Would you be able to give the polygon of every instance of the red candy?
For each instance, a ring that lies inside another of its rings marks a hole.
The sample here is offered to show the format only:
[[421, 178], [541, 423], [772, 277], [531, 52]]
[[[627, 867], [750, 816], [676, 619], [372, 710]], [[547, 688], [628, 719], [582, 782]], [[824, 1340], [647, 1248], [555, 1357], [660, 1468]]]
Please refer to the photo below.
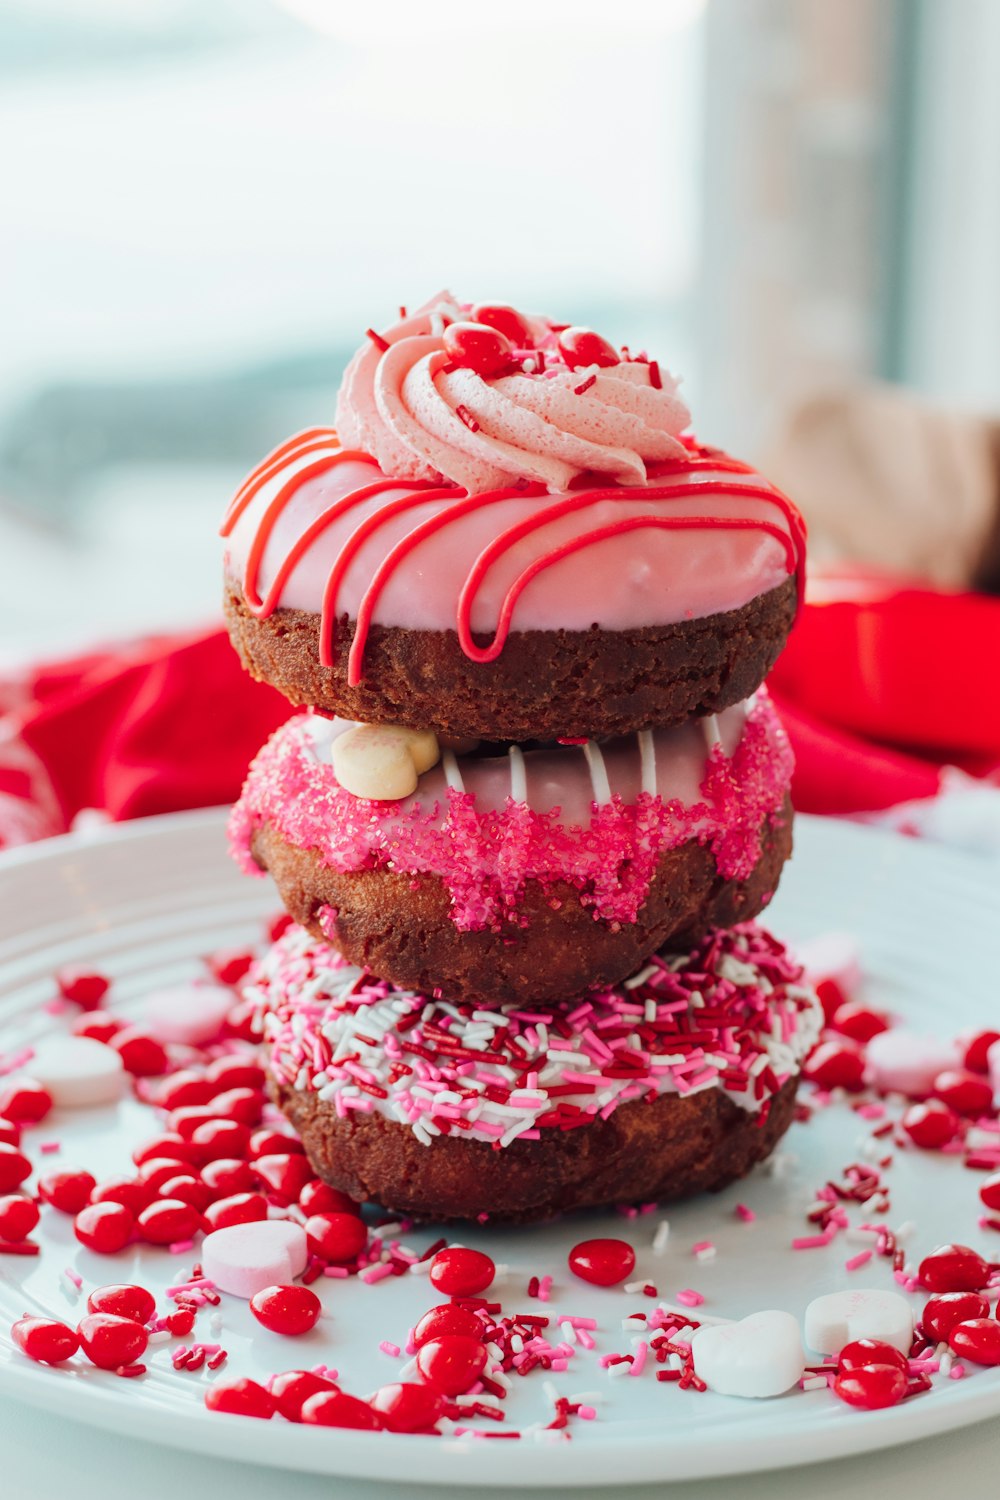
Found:
[[101, 1201], [84, 1208], [75, 1218], [74, 1231], [77, 1238], [84, 1246], [102, 1254], [111, 1254], [120, 1250], [130, 1242], [135, 1226], [135, 1218], [131, 1211], [122, 1204], [112, 1201]]
[[123, 1205], [135, 1216], [144, 1209], [151, 1200], [152, 1194], [148, 1187], [137, 1178], [120, 1177], [108, 1179], [97, 1186], [91, 1194], [91, 1203], [115, 1203]]
[[955, 1136], [960, 1127], [960, 1119], [943, 1101], [932, 1099], [925, 1102], [912, 1105], [903, 1114], [901, 1122], [902, 1128], [917, 1146], [926, 1149], [937, 1149], [949, 1143]]
[[832, 1026], [835, 1015], [849, 1002], [846, 994], [837, 981], [831, 978], [825, 978], [815, 983], [814, 987], [823, 1009], [825, 1025]]
[[303, 1154], [303, 1148], [298, 1138], [280, 1131], [264, 1128], [254, 1132], [250, 1139], [248, 1155], [251, 1160], [270, 1155]]
[[167, 1078], [156, 1094], [156, 1102], [163, 1108], [171, 1111], [183, 1108], [205, 1106], [215, 1095], [218, 1089], [200, 1072], [193, 1069], [180, 1070]]
[[74, 1035], [97, 1041], [107, 1045], [115, 1035], [124, 1029], [124, 1023], [104, 1010], [95, 1010], [77, 1018], [72, 1022], [71, 1030]]
[[612, 1286], [624, 1281], [635, 1267], [635, 1252], [627, 1242], [613, 1238], [597, 1238], [578, 1243], [569, 1251], [568, 1262], [570, 1270], [581, 1279], [595, 1285]]
[[513, 347], [509, 339], [494, 327], [474, 322], [460, 321], [449, 325], [444, 329], [443, 340], [444, 348], [452, 362], [460, 367], [469, 369], [484, 377], [495, 376], [512, 362]]
[[827, 1041], [817, 1046], [811, 1054], [804, 1068], [805, 1076], [820, 1087], [829, 1090], [839, 1087], [854, 1093], [863, 1087], [865, 1066], [864, 1056], [856, 1047], [839, 1042]]
[[20, 1142], [22, 1132], [20, 1124], [0, 1116], [0, 1143], [17, 1147]]
[[458, 1336], [482, 1341], [483, 1323], [471, 1310], [452, 1304], [443, 1304], [428, 1311], [418, 1322], [413, 1332], [413, 1343], [417, 1349], [427, 1342], [449, 1336]]
[[211, 1106], [214, 1113], [221, 1119], [238, 1122], [245, 1126], [254, 1126], [259, 1124], [263, 1109], [264, 1097], [260, 1090], [243, 1087], [233, 1087], [214, 1096]]
[[31, 1161], [15, 1147], [7, 1144], [0, 1144], [0, 1193], [7, 1194], [17, 1188], [31, 1175], [32, 1170]]
[[506, 337], [515, 348], [527, 348], [532, 342], [530, 327], [526, 319], [513, 307], [505, 304], [477, 304], [472, 311], [471, 317], [474, 323], [487, 326], [496, 330]]
[[214, 1200], [214, 1194], [200, 1178], [185, 1172], [164, 1182], [157, 1195], [166, 1199], [175, 1199], [187, 1204], [201, 1216]]
[[274, 1376], [269, 1383], [269, 1390], [279, 1413], [289, 1421], [303, 1422], [303, 1406], [314, 1395], [335, 1393], [339, 1390], [334, 1382], [311, 1371], [291, 1370]]
[[19, 1243], [26, 1239], [39, 1222], [40, 1215], [36, 1203], [29, 1198], [13, 1194], [0, 1197], [0, 1239], [9, 1243]]
[[148, 1343], [148, 1331], [136, 1320], [107, 1313], [94, 1313], [83, 1317], [77, 1329], [82, 1350], [90, 1362], [102, 1369], [115, 1369], [132, 1364], [144, 1353]]
[[461, 1297], [476, 1296], [490, 1286], [496, 1274], [495, 1264], [490, 1257], [481, 1252], [465, 1248], [447, 1248], [438, 1252], [433, 1258], [429, 1275], [431, 1283], [438, 1291], [446, 1295]]
[[44, 1175], [38, 1182], [38, 1191], [44, 1201], [61, 1212], [74, 1215], [80, 1212], [91, 1200], [91, 1195], [96, 1185], [96, 1179], [87, 1171], [62, 1171]]
[[155, 1158], [162, 1161], [169, 1160], [191, 1164], [196, 1163], [198, 1155], [197, 1148], [193, 1147], [190, 1141], [175, 1132], [166, 1132], [148, 1140], [133, 1150], [132, 1159], [135, 1164], [140, 1167]]
[[880, 1364], [858, 1367], [838, 1376], [834, 1383], [834, 1392], [849, 1405], [869, 1410], [882, 1409], [899, 1403], [906, 1397], [908, 1386], [908, 1377], [895, 1365]]
[[878, 1340], [867, 1338], [852, 1341], [843, 1347], [839, 1355], [838, 1370], [840, 1374], [873, 1366], [893, 1366], [908, 1376], [909, 1364], [907, 1357], [893, 1346]]
[[572, 326], [561, 331], [558, 336], [558, 346], [567, 365], [573, 369], [586, 366], [610, 367], [620, 362], [619, 354], [609, 342], [591, 330], [580, 326]]
[[74, 1330], [61, 1322], [39, 1317], [23, 1317], [14, 1323], [11, 1330], [12, 1336], [19, 1349], [29, 1358], [37, 1362], [53, 1365], [62, 1363], [72, 1357], [80, 1348], [80, 1338]]
[[385, 1427], [394, 1432], [428, 1432], [434, 1428], [441, 1411], [441, 1398], [426, 1386], [407, 1383], [389, 1384], [380, 1389], [371, 1398], [370, 1405], [380, 1416]]
[[855, 1041], [864, 1044], [875, 1036], [889, 1029], [889, 1023], [883, 1015], [859, 1002], [848, 1001], [838, 1007], [833, 1016], [831, 1023], [833, 1029]]
[[275, 1401], [266, 1389], [254, 1381], [244, 1377], [233, 1380], [218, 1382], [206, 1391], [204, 1399], [206, 1407], [212, 1411], [270, 1420], [276, 1408]]
[[100, 1004], [109, 990], [111, 982], [106, 976], [79, 965], [67, 965], [56, 972], [55, 979], [60, 995], [78, 1006], [84, 1011], [94, 1011]]
[[319, 1179], [314, 1179], [304, 1186], [298, 1200], [303, 1211], [309, 1215], [338, 1213], [360, 1215], [360, 1208], [347, 1194], [331, 1187]]
[[264, 1089], [266, 1082], [266, 1074], [259, 1064], [246, 1060], [243, 1054], [221, 1056], [208, 1065], [205, 1075], [207, 1081], [213, 1086], [214, 1094], [237, 1088], [245, 1088], [259, 1091]]
[[306, 1424], [363, 1430], [381, 1430], [385, 1424], [368, 1403], [338, 1390], [315, 1393], [306, 1399], [301, 1409], [301, 1421]]
[[220, 1158], [206, 1164], [201, 1170], [201, 1177], [216, 1198], [226, 1198], [236, 1195], [253, 1192], [256, 1187], [256, 1180], [250, 1167], [246, 1162], [233, 1158]]
[[259, 1157], [252, 1163], [252, 1169], [259, 1185], [273, 1196], [281, 1206], [288, 1206], [297, 1202], [304, 1187], [314, 1176], [313, 1169], [303, 1155], [295, 1153], [270, 1154]]
[[0, 1116], [18, 1124], [34, 1124], [39, 1122], [49, 1113], [53, 1106], [53, 1100], [48, 1091], [38, 1083], [29, 1079], [24, 1079], [0, 1092]]
[[209, 1205], [204, 1211], [204, 1216], [211, 1230], [217, 1230], [239, 1224], [264, 1221], [268, 1215], [267, 1201], [262, 1194], [255, 1192], [243, 1192], [219, 1199]]
[[986, 1178], [980, 1185], [979, 1194], [982, 1203], [991, 1210], [1000, 1212], [1000, 1171]]
[[965, 1050], [964, 1057], [964, 1064], [967, 1069], [978, 1074], [988, 1075], [989, 1071], [988, 1052], [996, 1042], [1000, 1042], [1000, 1032], [989, 1029], [963, 1037]]
[[315, 1326], [322, 1310], [322, 1305], [318, 1296], [306, 1286], [296, 1285], [276, 1285], [268, 1287], [257, 1293], [250, 1300], [250, 1309], [262, 1326], [273, 1332], [286, 1336], [298, 1336], [308, 1332]]
[[201, 1214], [189, 1204], [179, 1199], [164, 1198], [153, 1202], [138, 1215], [137, 1225], [139, 1232], [148, 1243], [158, 1245], [168, 1245], [189, 1240], [202, 1228]]
[[136, 1077], [150, 1077], [162, 1075], [169, 1070], [169, 1058], [163, 1045], [139, 1027], [128, 1027], [112, 1036], [108, 1045], [118, 1053], [127, 1072]]
[[209, 967], [214, 977], [222, 984], [234, 986], [247, 974], [254, 960], [252, 951], [241, 949], [227, 949], [216, 952], [209, 958]]
[[949, 1244], [937, 1249], [920, 1263], [918, 1274], [920, 1283], [932, 1292], [978, 1291], [989, 1283], [990, 1267], [978, 1253], [966, 1246]]
[[487, 1361], [487, 1353], [480, 1338], [451, 1334], [447, 1334], [422, 1343], [417, 1354], [417, 1368], [426, 1383], [447, 1397], [466, 1393], [482, 1374]]
[[307, 1219], [305, 1226], [309, 1250], [315, 1255], [332, 1264], [344, 1264], [355, 1260], [367, 1244], [367, 1229], [363, 1221], [354, 1214], [332, 1213], [328, 1214], [314, 1214]]
[[180, 1177], [186, 1177], [193, 1181], [197, 1179], [193, 1169], [187, 1164], [174, 1159], [154, 1157], [145, 1161], [139, 1168], [138, 1179], [153, 1197], [157, 1194], [168, 1180]]
[[198, 1150], [203, 1161], [244, 1156], [249, 1145], [250, 1132], [247, 1126], [235, 1120], [213, 1118], [196, 1126], [191, 1137], [191, 1142]]
[[142, 1324], [148, 1323], [155, 1313], [155, 1298], [146, 1288], [132, 1284], [110, 1284], [96, 1289], [89, 1294], [87, 1301], [88, 1312], [110, 1314]]
[[986, 1316], [957, 1323], [952, 1329], [948, 1337], [949, 1346], [955, 1355], [965, 1360], [987, 1366], [1000, 1365], [1000, 1322]]
[[988, 1113], [992, 1109], [993, 1093], [990, 1083], [971, 1072], [959, 1070], [947, 1070], [936, 1077], [933, 1090], [935, 1096], [962, 1117], [977, 1117]]
[[928, 1299], [920, 1321], [925, 1334], [936, 1342], [943, 1342], [947, 1340], [952, 1330], [957, 1324], [987, 1317], [989, 1313], [989, 1302], [975, 1292], [952, 1292], [936, 1295]]

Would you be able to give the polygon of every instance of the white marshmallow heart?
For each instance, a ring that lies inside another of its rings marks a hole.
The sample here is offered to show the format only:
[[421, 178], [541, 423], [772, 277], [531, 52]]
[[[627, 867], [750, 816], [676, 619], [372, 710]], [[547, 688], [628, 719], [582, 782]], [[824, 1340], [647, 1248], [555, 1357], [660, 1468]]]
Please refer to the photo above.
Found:
[[248, 1300], [268, 1286], [289, 1283], [304, 1270], [307, 1262], [307, 1239], [302, 1227], [289, 1221], [273, 1220], [233, 1225], [208, 1234], [203, 1241], [200, 1258], [204, 1274], [221, 1291]]
[[790, 1313], [778, 1310], [767, 1310], [753, 1314], [739, 1322], [699, 1328], [692, 1337], [691, 1346], [695, 1371], [711, 1390], [719, 1394], [749, 1398], [767, 1398], [783, 1394], [795, 1386], [803, 1375], [805, 1364], [799, 1323]]
[[902, 1295], [891, 1290], [859, 1289], [822, 1295], [811, 1302], [806, 1310], [804, 1324], [805, 1341], [809, 1348], [821, 1353], [835, 1355], [848, 1343], [861, 1338], [868, 1338], [889, 1344], [903, 1354], [908, 1354], [912, 1339], [914, 1320], [910, 1305]]
[[144, 1000], [143, 1021], [147, 1029], [161, 1042], [198, 1046], [214, 1038], [218, 1033], [235, 1002], [233, 990], [219, 985], [190, 983], [154, 992]]
[[126, 1074], [120, 1056], [111, 1048], [90, 1038], [70, 1036], [54, 1036], [41, 1041], [36, 1045], [30, 1065], [30, 1075], [48, 1091], [57, 1107], [70, 1108], [91, 1106], [115, 1102], [121, 1097], [126, 1081]]
[[416, 792], [419, 775], [433, 767], [440, 758], [440, 747], [433, 731], [419, 731], [396, 725], [359, 724], [340, 735], [332, 742], [331, 755], [334, 772], [340, 785], [355, 796], [376, 800], [399, 800]]
[[925, 1097], [931, 1093], [936, 1076], [942, 1071], [961, 1067], [961, 1057], [957, 1044], [899, 1029], [891, 1029], [873, 1037], [867, 1047], [867, 1057], [875, 1086], [885, 1092], [897, 1092], [912, 1097]]
[[853, 999], [861, 983], [860, 953], [856, 939], [848, 933], [829, 932], [796, 945], [796, 954], [806, 971], [809, 980], [814, 986], [826, 980], [834, 981], [847, 1000]]

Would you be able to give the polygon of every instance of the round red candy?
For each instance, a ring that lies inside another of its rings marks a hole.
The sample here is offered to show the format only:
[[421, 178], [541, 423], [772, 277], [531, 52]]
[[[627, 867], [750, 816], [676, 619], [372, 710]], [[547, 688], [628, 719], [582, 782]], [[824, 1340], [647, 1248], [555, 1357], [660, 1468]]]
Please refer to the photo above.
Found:
[[198, 1070], [189, 1069], [178, 1071], [166, 1079], [156, 1095], [156, 1101], [159, 1106], [170, 1111], [182, 1108], [205, 1106], [213, 1099], [217, 1091], [214, 1085]]
[[104, 1313], [146, 1324], [154, 1316], [156, 1305], [154, 1296], [144, 1287], [132, 1284], [110, 1284], [95, 1289], [88, 1295], [87, 1308], [90, 1313]]
[[77, 1238], [84, 1246], [102, 1254], [114, 1253], [125, 1247], [131, 1240], [135, 1226], [135, 1219], [131, 1211], [122, 1204], [112, 1201], [103, 1201], [90, 1204], [78, 1214], [74, 1222], [74, 1231]]
[[458, 321], [444, 329], [443, 342], [445, 350], [453, 364], [469, 369], [484, 377], [494, 376], [511, 363], [513, 347], [509, 339], [494, 327], [469, 321]]
[[170, 1245], [190, 1240], [202, 1227], [201, 1213], [189, 1204], [179, 1199], [164, 1198], [153, 1202], [138, 1215], [137, 1226], [142, 1238], [152, 1245]]
[[869, 1041], [875, 1036], [889, 1029], [889, 1024], [885, 1016], [860, 1002], [848, 1001], [838, 1007], [833, 1016], [831, 1024], [833, 1029], [855, 1041], [863, 1044]]
[[979, 1188], [979, 1195], [984, 1206], [993, 1211], [1000, 1211], [1000, 1172], [996, 1172], [984, 1179]]
[[1000, 1032], [988, 1029], [963, 1037], [963, 1042], [965, 1050], [963, 1059], [965, 1067], [972, 1072], [985, 1075], [990, 1074], [988, 1056], [990, 1049], [996, 1042], [1000, 1042]]
[[951, 1292], [931, 1296], [925, 1305], [920, 1322], [926, 1335], [938, 1343], [947, 1341], [952, 1329], [959, 1323], [988, 1317], [990, 1303], [976, 1292]]
[[247, 1059], [244, 1054], [227, 1054], [212, 1061], [205, 1071], [206, 1080], [213, 1086], [216, 1095], [222, 1092], [237, 1088], [245, 1088], [258, 1091], [263, 1090], [266, 1084], [266, 1075], [263, 1068], [257, 1063]]
[[42, 1200], [59, 1211], [73, 1215], [79, 1213], [91, 1200], [91, 1195], [96, 1185], [96, 1179], [87, 1171], [63, 1171], [47, 1174], [38, 1180], [38, 1190]]
[[293, 1153], [262, 1155], [252, 1163], [252, 1169], [261, 1188], [268, 1193], [283, 1207], [297, 1202], [304, 1187], [315, 1175], [304, 1155]]
[[570, 1251], [568, 1257], [569, 1268], [580, 1279], [599, 1286], [612, 1286], [624, 1281], [635, 1268], [635, 1253], [631, 1245], [622, 1240], [613, 1238], [597, 1238], [578, 1243]]
[[15, 1146], [19, 1145], [22, 1133], [21, 1125], [4, 1117], [0, 1117], [0, 1144]]
[[108, 1044], [117, 1033], [124, 1029], [124, 1023], [104, 1010], [95, 1010], [74, 1019], [71, 1029], [73, 1035]]
[[254, 1126], [260, 1123], [265, 1098], [260, 1090], [243, 1087], [234, 1087], [216, 1095], [210, 1105], [219, 1118], [238, 1122], [245, 1126]]
[[135, 1320], [107, 1313], [94, 1313], [83, 1317], [77, 1329], [82, 1350], [90, 1362], [102, 1369], [115, 1369], [132, 1364], [145, 1352], [148, 1342], [147, 1328]]
[[159, 1191], [163, 1198], [175, 1199], [187, 1204], [201, 1216], [214, 1200], [212, 1192], [200, 1178], [184, 1172], [176, 1177], [166, 1180]]
[[16, 1194], [0, 1196], [0, 1239], [9, 1243], [19, 1243], [26, 1239], [39, 1222], [40, 1215], [37, 1205], [32, 1199]]
[[246, 975], [254, 961], [253, 951], [242, 949], [225, 949], [214, 953], [209, 960], [209, 967], [214, 977], [222, 984], [234, 986]]
[[471, 317], [474, 322], [495, 329], [506, 337], [515, 348], [527, 348], [531, 342], [531, 331], [527, 320], [512, 306], [504, 304], [477, 304], [472, 311]]
[[426, 1383], [445, 1396], [454, 1396], [466, 1393], [482, 1374], [487, 1361], [486, 1350], [480, 1338], [451, 1334], [447, 1334], [422, 1343], [416, 1356], [417, 1368]]
[[811, 1053], [804, 1070], [806, 1077], [823, 1089], [830, 1090], [839, 1087], [851, 1092], [858, 1092], [864, 1085], [865, 1062], [863, 1054], [854, 1046], [843, 1042], [826, 1041], [822, 1043]]
[[193, 1147], [190, 1141], [184, 1138], [177, 1132], [165, 1132], [147, 1140], [135, 1148], [132, 1153], [132, 1161], [140, 1168], [152, 1160], [183, 1162], [189, 1165], [195, 1164], [198, 1156], [197, 1148]]
[[557, 340], [559, 349], [567, 365], [573, 369], [587, 366], [612, 367], [620, 362], [620, 355], [609, 342], [592, 330], [578, 326], [572, 326], [560, 331]]
[[405, 1433], [432, 1431], [441, 1412], [441, 1398], [427, 1386], [408, 1383], [398, 1383], [382, 1387], [371, 1397], [370, 1405], [381, 1418], [384, 1426], [391, 1431]]
[[862, 1338], [850, 1342], [841, 1349], [838, 1361], [838, 1371], [842, 1374], [855, 1370], [877, 1365], [884, 1366], [893, 1366], [908, 1376], [909, 1364], [907, 1357], [894, 1347], [882, 1341], [868, 1338]]
[[903, 1113], [901, 1124], [904, 1131], [917, 1146], [926, 1149], [938, 1149], [953, 1140], [960, 1127], [960, 1117], [941, 1100], [931, 1099], [911, 1106]]
[[255, 1192], [245, 1192], [211, 1202], [204, 1211], [204, 1216], [212, 1231], [230, 1227], [234, 1225], [263, 1221], [268, 1215], [267, 1201], [262, 1194]]
[[220, 1158], [204, 1165], [201, 1171], [201, 1178], [211, 1190], [216, 1199], [226, 1198], [236, 1195], [251, 1193], [256, 1189], [256, 1180], [248, 1163], [235, 1158]]
[[344, 1264], [354, 1261], [365, 1247], [368, 1235], [366, 1225], [357, 1215], [341, 1213], [326, 1214], [314, 1214], [308, 1218], [305, 1225], [308, 1247], [312, 1254], [331, 1264]]
[[255, 1294], [250, 1301], [250, 1309], [262, 1326], [273, 1332], [287, 1336], [298, 1336], [308, 1332], [315, 1326], [322, 1310], [320, 1299], [310, 1288], [300, 1285], [272, 1285]]
[[[303, 1148], [299, 1139], [284, 1132], [265, 1127], [254, 1131], [251, 1136], [247, 1155], [252, 1160], [271, 1155], [303, 1154]], [[313, 1177], [310, 1181], [319, 1181]]]
[[960, 1245], [948, 1244], [937, 1249], [924, 1259], [919, 1266], [918, 1276], [921, 1284], [932, 1292], [977, 1291], [989, 1284], [990, 1268], [984, 1259], [971, 1248]]
[[815, 983], [814, 988], [823, 1010], [825, 1025], [832, 1026], [834, 1018], [838, 1011], [848, 1003], [848, 997], [837, 981], [831, 978], [825, 978]]
[[100, 1005], [110, 988], [110, 980], [100, 973], [79, 965], [67, 965], [56, 972], [55, 979], [60, 995], [65, 999], [75, 1004], [85, 1011], [93, 1011]]
[[269, 1390], [279, 1413], [289, 1421], [300, 1423], [303, 1419], [303, 1406], [314, 1395], [336, 1393], [339, 1389], [334, 1382], [311, 1371], [301, 1370], [292, 1370], [275, 1375], [269, 1382]]
[[207, 1162], [214, 1159], [239, 1157], [244, 1156], [249, 1146], [250, 1132], [247, 1126], [235, 1120], [213, 1118], [197, 1125], [191, 1136], [191, 1143], [197, 1147], [203, 1161]]
[[339, 1213], [360, 1215], [360, 1207], [345, 1193], [331, 1187], [319, 1179], [313, 1179], [304, 1186], [298, 1200], [303, 1211], [309, 1215]]
[[91, 1196], [91, 1204], [111, 1202], [125, 1206], [135, 1218], [151, 1201], [152, 1194], [148, 1187], [137, 1178], [120, 1177], [107, 1179], [97, 1185]]
[[108, 1044], [118, 1053], [126, 1071], [135, 1077], [150, 1077], [162, 1075], [169, 1070], [169, 1056], [161, 1043], [138, 1027], [128, 1027], [113, 1036]]
[[29, 1358], [38, 1362], [53, 1365], [62, 1363], [72, 1357], [81, 1346], [78, 1333], [60, 1321], [37, 1317], [23, 1317], [13, 1324], [11, 1330], [12, 1336], [19, 1349]]
[[211, 1411], [269, 1420], [275, 1412], [275, 1401], [268, 1391], [258, 1383], [245, 1377], [219, 1382], [208, 1389], [204, 1396], [205, 1406]]
[[381, 1430], [386, 1425], [369, 1404], [342, 1391], [319, 1392], [307, 1398], [301, 1409], [301, 1421], [306, 1424], [360, 1430]]
[[976, 1117], [989, 1113], [992, 1107], [993, 1091], [990, 1082], [970, 1071], [958, 1070], [945, 1070], [934, 1079], [933, 1094], [959, 1115], [966, 1117]]
[[137, 1174], [139, 1180], [152, 1196], [158, 1194], [166, 1182], [177, 1177], [186, 1177], [193, 1181], [197, 1180], [195, 1172], [188, 1164], [172, 1159], [163, 1159], [155, 1157], [142, 1163]]
[[482, 1341], [483, 1327], [482, 1321], [473, 1311], [455, 1304], [444, 1304], [429, 1310], [417, 1323], [413, 1332], [413, 1344], [418, 1349], [427, 1342], [449, 1336], [458, 1336]]
[[987, 1317], [981, 1317], [958, 1323], [952, 1328], [948, 1338], [949, 1346], [955, 1355], [964, 1360], [986, 1366], [1000, 1365], [1000, 1322]]
[[429, 1274], [431, 1283], [439, 1293], [457, 1297], [473, 1297], [486, 1290], [492, 1283], [496, 1273], [495, 1264], [489, 1256], [479, 1251], [462, 1247], [441, 1249], [433, 1258]]
[[6, 1194], [17, 1188], [31, 1175], [32, 1169], [30, 1160], [12, 1145], [0, 1143], [0, 1193]]
[[39, 1122], [51, 1111], [53, 1104], [52, 1095], [40, 1084], [28, 1078], [10, 1086], [0, 1093], [0, 1116], [19, 1124], [34, 1124]]
[[834, 1392], [846, 1403], [863, 1409], [874, 1410], [892, 1406], [902, 1401], [907, 1394], [908, 1378], [896, 1365], [881, 1364], [862, 1366], [838, 1375], [834, 1383]]

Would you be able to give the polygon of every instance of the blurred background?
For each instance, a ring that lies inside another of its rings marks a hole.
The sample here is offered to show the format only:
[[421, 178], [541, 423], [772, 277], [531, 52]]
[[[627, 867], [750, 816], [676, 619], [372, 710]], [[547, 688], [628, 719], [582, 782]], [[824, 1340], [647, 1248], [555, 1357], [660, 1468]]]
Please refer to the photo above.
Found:
[[[127, 633], [210, 622], [218, 615], [219, 561], [213, 528], [240, 476], [289, 431], [331, 418], [339, 372], [364, 331], [447, 285], [465, 299], [511, 301], [646, 347], [683, 378], [699, 435], [794, 473], [802, 455], [801, 404], [815, 392], [857, 390], [876, 378], [910, 388], [920, 400], [965, 413], [984, 461], [962, 484], [995, 484], [988, 458], [1000, 396], [1000, 3], [976, 0], [506, 0], [502, 9], [465, 0], [364, 0], [0, 0], [0, 619], [0, 662], [81, 647]], [[847, 419], [839, 406], [806, 420], [806, 446], [822, 449]], [[878, 435], [851, 427], [851, 443], [877, 449]], [[947, 517], [947, 481], [932, 500]]]

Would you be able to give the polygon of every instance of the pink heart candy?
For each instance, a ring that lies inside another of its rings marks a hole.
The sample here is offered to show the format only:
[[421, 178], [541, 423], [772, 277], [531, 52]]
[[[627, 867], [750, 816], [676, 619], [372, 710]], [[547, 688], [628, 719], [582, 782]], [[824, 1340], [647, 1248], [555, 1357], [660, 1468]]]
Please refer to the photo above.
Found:
[[219, 1290], [247, 1300], [271, 1285], [287, 1285], [304, 1271], [307, 1261], [307, 1244], [305, 1232], [298, 1224], [280, 1220], [236, 1224], [206, 1235], [202, 1246], [201, 1261], [204, 1274]]
[[861, 982], [861, 972], [859, 948], [856, 940], [852, 935], [841, 932], [830, 932], [810, 939], [797, 945], [796, 954], [806, 971], [809, 980], [814, 986], [830, 979], [837, 985], [846, 1000], [854, 999]]
[[161, 1042], [198, 1046], [216, 1037], [235, 1001], [234, 992], [229, 988], [217, 985], [192, 983], [154, 992], [145, 999], [142, 1019], [144, 1027]]
[[885, 1092], [897, 1092], [913, 1098], [924, 1098], [932, 1092], [935, 1078], [942, 1071], [961, 1067], [961, 1057], [957, 1044], [899, 1029], [891, 1029], [873, 1037], [867, 1046], [867, 1059], [875, 1086]]

